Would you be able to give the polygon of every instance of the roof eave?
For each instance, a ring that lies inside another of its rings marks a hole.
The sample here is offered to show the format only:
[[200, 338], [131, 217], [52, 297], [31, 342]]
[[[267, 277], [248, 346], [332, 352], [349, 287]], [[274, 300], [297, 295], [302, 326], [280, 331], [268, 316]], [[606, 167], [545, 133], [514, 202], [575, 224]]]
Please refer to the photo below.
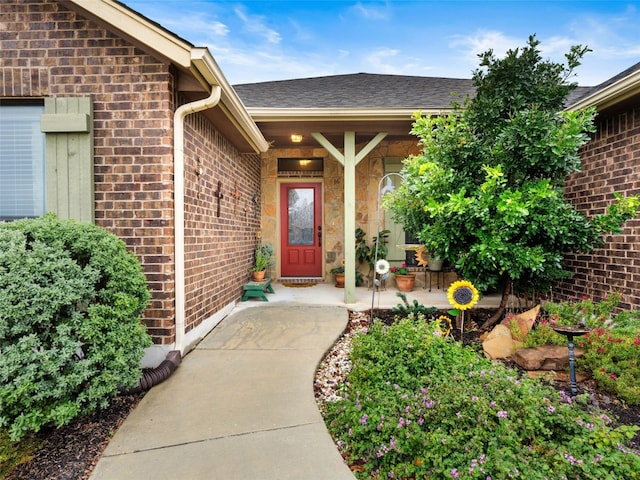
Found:
[[88, 16], [99, 20], [111, 26], [128, 38], [133, 40], [179, 67], [190, 72], [208, 93], [213, 86], [220, 86], [222, 91], [220, 106], [228, 119], [256, 152], [266, 152], [269, 145], [234, 90], [230, 85], [207, 48], [195, 47], [114, 0], [65, 0], [74, 5], [74, 9], [85, 12]]
[[419, 111], [424, 115], [438, 115], [451, 111], [446, 109], [435, 109], [431, 108], [419, 109], [377, 109], [373, 108], [369, 109], [365, 108], [247, 108], [247, 110], [255, 122], [267, 122], [290, 121], [294, 120], [303, 121], [320, 121], [324, 120], [343, 121], [402, 121], [411, 120], [414, 114]]
[[568, 110], [577, 110], [593, 106], [600, 110], [607, 108], [640, 93], [640, 70], [638, 70], [610, 85], [582, 98], [565, 109]]
[[191, 48], [191, 62], [211, 85], [219, 85], [222, 91], [221, 98], [221, 105], [227, 117], [234, 125], [256, 152], [267, 152], [269, 145], [259, 129], [235, 91], [229, 83], [208, 49], [203, 47]]

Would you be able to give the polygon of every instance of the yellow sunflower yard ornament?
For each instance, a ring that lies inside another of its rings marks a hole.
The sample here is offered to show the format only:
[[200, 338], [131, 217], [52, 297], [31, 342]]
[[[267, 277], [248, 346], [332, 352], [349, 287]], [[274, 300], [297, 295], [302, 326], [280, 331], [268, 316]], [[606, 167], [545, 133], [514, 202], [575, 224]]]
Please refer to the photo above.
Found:
[[436, 321], [436, 329], [443, 337], [449, 335], [452, 329], [452, 324], [451, 320], [448, 316], [440, 315]]
[[479, 293], [475, 287], [471, 282], [464, 280], [453, 282], [447, 291], [447, 295], [449, 302], [454, 308], [462, 311], [473, 307], [479, 301]]
[[428, 258], [429, 256], [424, 246], [421, 246], [414, 252], [415, 258], [419, 266], [423, 266], [424, 267], [428, 265]]
[[453, 282], [447, 291], [447, 295], [449, 302], [454, 308], [450, 313], [455, 314], [460, 314], [460, 339], [463, 343], [464, 327], [464, 311], [473, 307], [479, 301], [479, 293], [475, 287], [471, 282], [464, 280]]

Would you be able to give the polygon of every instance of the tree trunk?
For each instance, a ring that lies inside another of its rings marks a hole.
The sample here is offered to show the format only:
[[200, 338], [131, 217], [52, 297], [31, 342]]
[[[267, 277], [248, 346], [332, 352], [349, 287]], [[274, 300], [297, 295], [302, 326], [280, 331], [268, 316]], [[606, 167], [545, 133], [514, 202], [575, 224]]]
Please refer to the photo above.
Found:
[[482, 324], [481, 330], [488, 330], [492, 326], [500, 319], [506, 308], [511, 290], [512, 283], [511, 278], [507, 275], [505, 275], [504, 280], [504, 285], [502, 297], [500, 304], [496, 313]]

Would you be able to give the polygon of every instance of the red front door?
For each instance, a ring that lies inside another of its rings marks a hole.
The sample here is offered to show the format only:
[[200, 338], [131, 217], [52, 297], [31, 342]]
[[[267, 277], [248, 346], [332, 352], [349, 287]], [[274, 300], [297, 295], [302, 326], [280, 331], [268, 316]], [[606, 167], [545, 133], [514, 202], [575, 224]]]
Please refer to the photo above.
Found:
[[321, 183], [282, 183], [280, 187], [281, 253], [281, 277], [320, 277], [322, 273], [322, 232]]

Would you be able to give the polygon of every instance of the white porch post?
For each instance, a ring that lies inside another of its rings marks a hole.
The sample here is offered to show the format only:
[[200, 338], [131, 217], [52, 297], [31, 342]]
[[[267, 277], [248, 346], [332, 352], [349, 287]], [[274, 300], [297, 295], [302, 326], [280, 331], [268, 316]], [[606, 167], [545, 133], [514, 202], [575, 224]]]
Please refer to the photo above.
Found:
[[345, 303], [354, 303], [356, 299], [355, 284], [355, 272], [356, 268], [355, 251], [355, 221], [356, 211], [355, 207], [356, 203], [355, 198], [355, 170], [356, 166], [355, 141], [355, 132], [347, 130], [344, 134], [344, 242], [345, 264], [345, 280], [344, 299]]
[[364, 158], [386, 137], [387, 133], [378, 133], [356, 156], [355, 139], [355, 131], [344, 131], [344, 155], [337, 149], [320, 133], [314, 132], [310, 134], [322, 146], [339, 162], [344, 166], [344, 244], [345, 266], [345, 280], [344, 303], [355, 303], [356, 298], [355, 285], [356, 260], [355, 255], [355, 226], [356, 208], [355, 194], [356, 190], [355, 179], [355, 167]]

